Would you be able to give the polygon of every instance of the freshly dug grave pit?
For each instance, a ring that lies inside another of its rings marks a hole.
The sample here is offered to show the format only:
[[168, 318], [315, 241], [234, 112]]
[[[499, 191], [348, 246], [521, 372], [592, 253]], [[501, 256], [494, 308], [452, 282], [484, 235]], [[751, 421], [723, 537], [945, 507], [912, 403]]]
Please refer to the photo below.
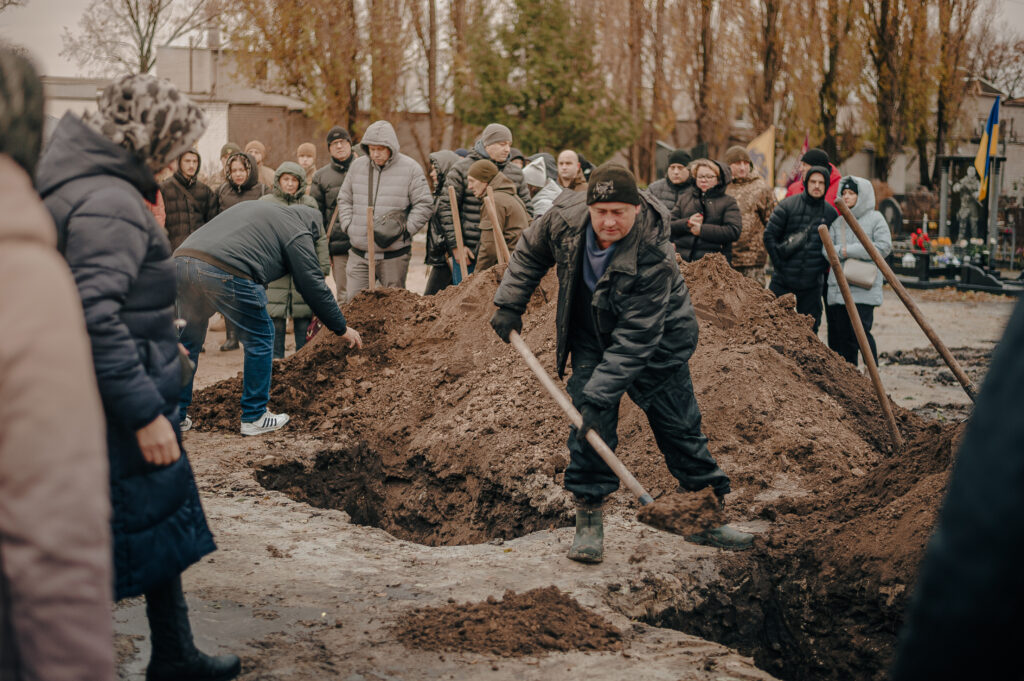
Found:
[[319, 507], [346, 511], [355, 524], [377, 527], [399, 538], [431, 546], [481, 543], [493, 539], [510, 539], [541, 530], [569, 525], [567, 515], [559, 509], [543, 513], [530, 505], [525, 497], [516, 498], [507, 496], [486, 481], [460, 474], [439, 477], [424, 466], [422, 459], [379, 454], [368, 449], [364, 441], [353, 447], [337, 446], [320, 452], [310, 464], [294, 461], [265, 466], [257, 470], [256, 478], [263, 487], [283, 492], [292, 498]]
[[[792, 297], [779, 299], [738, 274], [718, 255], [681, 265], [700, 324], [700, 343], [689, 364], [711, 451], [733, 482], [725, 513], [730, 521], [761, 519], [772, 522], [761, 550], [716, 558], [727, 570], [718, 592], [729, 595], [720, 626], [708, 625], [704, 635], [751, 652], [771, 670], [801, 678], [870, 678], [880, 675], [888, 663], [907, 597], [939, 504], [952, 457], [952, 437], [940, 425], [892, 405], [908, 450], [894, 453], [871, 381], [817, 340], [808, 317], [794, 313]], [[562, 486], [567, 459], [565, 419], [512, 349], [495, 336], [488, 324], [498, 280], [493, 268], [429, 298], [394, 289], [362, 294], [344, 310], [351, 324], [363, 334], [365, 348], [350, 352], [338, 338], [324, 331], [296, 355], [276, 365], [270, 408], [291, 414], [289, 429], [301, 429], [330, 441], [365, 442], [367, 456], [380, 458], [385, 484], [392, 471], [421, 470], [422, 494], [435, 496], [434, 479], [467, 492], [442, 504], [451, 536], [486, 537], [469, 519], [493, 499], [512, 500], [510, 518], [568, 519], [573, 502]], [[655, 498], [676, 488], [640, 409], [625, 399], [620, 414], [618, 455]], [[524, 316], [524, 338], [546, 368], [554, 369], [556, 279], [548, 275]], [[197, 392], [193, 414], [197, 429], [237, 430], [241, 382], [237, 377]], [[341, 494], [314, 477], [299, 486], [279, 484], [300, 500]], [[647, 613], [651, 621], [673, 626], [672, 608], [688, 612], [699, 606], [654, 602]], [[635, 500], [624, 491], [609, 499], [609, 513], [636, 513]], [[787, 632], [792, 645], [745, 627]], [[706, 600], [710, 621], [716, 621], [714, 601]], [[326, 458], [321, 477], [336, 475]], [[800, 671], [819, 662], [822, 672]], [[433, 525], [420, 536], [437, 533]]]
[[398, 640], [408, 647], [438, 651], [472, 652], [507, 657], [537, 656], [553, 652], [584, 651], [619, 651], [623, 648], [622, 633], [598, 615], [580, 606], [578, 602], [553, 586], [528, 591], [518, 594], [508, 589], [500, 601], [492, 596], [482, 603], [453, 603], [444, 607], [419, 608], [401, 617], [392, 630]]

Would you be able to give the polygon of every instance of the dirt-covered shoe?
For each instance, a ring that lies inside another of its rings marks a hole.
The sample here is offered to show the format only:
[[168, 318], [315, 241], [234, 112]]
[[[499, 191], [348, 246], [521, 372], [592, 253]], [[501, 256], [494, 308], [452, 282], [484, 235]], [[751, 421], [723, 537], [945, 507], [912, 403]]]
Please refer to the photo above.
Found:
[[691, 542], [703, 545], [708, 545], [727, 550], [737, 551], [750, 549], [753, 545], [754, 535], [740, 531], [728, 525], [724, 525], [705, 531], [701, 533], [689, 536], [685, 539]]
[[275, 431], [281, 428], [289, 422], [290, 418], [287, 414], [273, 414], [268, 410], [254, 422], [241, 422], [241, 434], [244, 436], [251, 436], [258, 435]]
[[569, 559], [584, 563], [596, 564], [603, 561], [603, 514], [601, 506], [578, 505], [576, 513], [576, 531], [573, 543], [567, 555]]

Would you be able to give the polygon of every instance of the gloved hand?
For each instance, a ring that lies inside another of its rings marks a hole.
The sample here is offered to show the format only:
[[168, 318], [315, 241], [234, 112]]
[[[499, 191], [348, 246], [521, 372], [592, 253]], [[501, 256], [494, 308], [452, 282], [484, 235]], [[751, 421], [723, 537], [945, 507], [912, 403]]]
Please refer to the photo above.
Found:
[[513, 330], [520, 334], [522, 330], [522, 324], [521, 315], [511, 310], [504, 308], [498, 308], [490, 320], [490, 324], [500, 338], [506, 343], [510, 343], [510, 335]]
[[582, 417], [582, 423], [579, 429], [579, 436], [585, 439], [588, 430], [593, 429], [599, 434], [600, 416], [600, 411], [599, 407], [589, 402], [583, 402], [579, 410]]

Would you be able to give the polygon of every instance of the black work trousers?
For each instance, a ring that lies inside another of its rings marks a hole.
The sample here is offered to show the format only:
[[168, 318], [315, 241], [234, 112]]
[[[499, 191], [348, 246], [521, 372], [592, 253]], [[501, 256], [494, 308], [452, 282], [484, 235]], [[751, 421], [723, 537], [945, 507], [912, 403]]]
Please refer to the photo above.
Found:
[[794, 290], [783, 286], [773, 278], [769, 284], [769, 290], [778, 297], [788, 293], [793, 293], [797, 299], [796, 311], [801, 314], [809, 315], [814, 319], [813, 332], [817, 334], [821, 321], [823, 305], [822, 294], [822, 288], [819, 284], [809, 289]]
[[[730, 492], [730, 479], [719, 467], [707, 448], [707, 439], [701, 431], [701, 416], [695, 397], [688, 367], [684, 364], [667, 377], [661, 372], [644, 371], [629, 390], [629, 395], [645, 413], [670, 472], [685, 490], [697, 491], [710, 486], [720, 498]], [[588, 443], [580, 437], [576, 428], [572, 426], [568, 440], [570, 462], [565, 474], [565, 487], [584, 503], [596, 505], [620, 487], [618, 478]], [[600, 355], [574, 352], [572, 358], [572, 374], [566, 387], [575, 405], [579, 406], [583, 400], [583, 390], [601, 359]], [[614, 451], [618, 441], [617, 432], [619, 403], [602, 410], [598, 432], [609, 447]]]
[[[829, 346], [851, 364], [857, 367], [859, 347], [854, 328], [845, 305], [828, 305], [827, 315], [830, 325], [834, 325], [834, 332], [829, 334]], [[874, 360], [877, 366], [877, 347], [871, 331], [873, 323], [873, 314], [875, 306], [864, 304], [856, 304], [856, 310], [864, 328], [868, 343]]]

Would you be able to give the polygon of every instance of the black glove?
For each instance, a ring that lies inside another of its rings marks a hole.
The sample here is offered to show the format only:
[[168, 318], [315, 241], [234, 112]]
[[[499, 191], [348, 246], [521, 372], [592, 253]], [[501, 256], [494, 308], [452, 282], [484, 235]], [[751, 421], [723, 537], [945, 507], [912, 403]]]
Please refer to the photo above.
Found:
[[600, 411], [599, 407], [589, 402], [583, 402], [579, 410], [582, 417], [582, 423], [579, 429], [579, 436], [585, 439], [588, 430], [593, 429], [600, 435], [599, 424], [600, 426]]
[[491, 318], [490, 323], [492, 327], [500, 338], [506, 343], [510, 343], [510, 335], [513, 330], [520, 334], [522, 329], [522, 323], [521, 316], [513, 311], [505, 308], [499, 308]]

